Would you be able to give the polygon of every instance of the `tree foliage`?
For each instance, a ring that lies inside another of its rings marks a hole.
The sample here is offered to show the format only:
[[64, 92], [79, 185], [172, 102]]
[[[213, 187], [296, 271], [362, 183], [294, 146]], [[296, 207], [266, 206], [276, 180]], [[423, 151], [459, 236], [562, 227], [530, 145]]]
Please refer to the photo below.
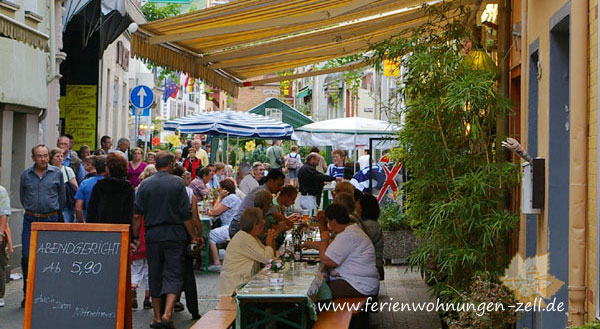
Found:
[[[167, 18], [181, 14], [181, 5], [175, 4], [158, 5], [154, 3], [148, 2], [141, 7], [142, 11], [145, 17], [148, 22], [162, 19]], [[169, 69], [149, 63], [147, 65], [150, 70], [154, 71], [158, 71], [157, 81], [164, 82], [166, 78], [173, 80], [179, 85], [179, 77], [177, 73]]]
[[148, 22], [166, 18], [178, 15], [181, 13], [181, 5], [175, 4], [158, 5], [154, 3], [148, 2], [141, 7], [142, 11], [145, 17]]
[[496, 152], [504, 152], [496, 142], [496, 119], [511, 112], [512, 104], [497, 88], [494, 73], [474, 69], [465, 63], [462, 42], [470, 37], [466, 22], [459, 17], [469, 17], [466, 8], [451, 9], [443, 6], [425, 8], [429, 15], [428, 23], [373, 47], [376, 64], [386, 59], [398, 59], [405, 71], [399, 89], [405, 104], [400, 114], [403, 118], [403, 127], [398, 133], [399, 147], [392, 153], [405, 165], [411, 178], [404, 186], [406, 199], [405, 213], [421, 242], [421, 246], [409, 259], [411, 265], [426, 273], [436, 295], [446, 301], [461, 299], [459, 292], [467, 292], [475, 277], [480, 276], [495, 282], [507, 264], [507, 256], [497, 252], [497, 247], [506, 245], [509, 232], [516, 228], [518, 216], [503, 209], [502, 202], [511, 187], [519, 182], [518, 166], [505, 161], [497, 162]]

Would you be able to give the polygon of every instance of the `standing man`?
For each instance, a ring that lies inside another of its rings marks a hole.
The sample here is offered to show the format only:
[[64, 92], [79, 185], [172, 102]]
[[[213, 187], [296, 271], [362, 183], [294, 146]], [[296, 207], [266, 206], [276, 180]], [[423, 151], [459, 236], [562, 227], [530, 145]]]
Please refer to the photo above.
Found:
[[282, 141], [274, 141], [273, 146], [269, 147], [266, 152], [266, 156], [271, 167], [271, 170], [277, 170], [282, 171], [282, 167], [284, 163], [284, 154], [283, 149], [279, 146], [281, 142]]
[[82, 181], [78, 190], [75, 196], [75, 211], [77, 222], [82, 223], [84, 222], [87, 215], [87, 207], [89, 203], [91, 197], [92, 191], [97, 182], [102, 179], [106, 176], [106, 155], [102, 155], [100, 156], [96, 156], [94, 160], [94, 167], [96, 171], [97, 175], [91, 177]]
[[8, 254], [13, 252], [9, 225], [7, 217], [11, 215], [11, 211], [9, 195], [4, 187], [0, 185], [0, 308], [5, 306], [4, 298], [5, 292], [5, 270], [8, 260]]
[[118, 141], [117, 147], [113, 152], [116, 150], [123, 152], [125, 156], [128, 161], [130, 160], [129, 149], [130, 142], [129, 141], [127, 138], [120, 138]]
[[79, 169], [81, 164], [81, 161], [78, 156], [76, 152], [70, 149], [71, 146], [69, 137], [63, 135], [63, 136], [59, 137], [57, 141], [57, 147], [58, 147], [64, 150], [66, 155], [63, 161], [63, 165], [71, 168], [74, 173], [79, 173]]
[[[44, 145], [37, 145], [32, 150], [32, 158], [35, 164], [30, 168], [26, 169], [21, 175], [20, 188], [20, 199], [25, 211], [23, 219], [22, 242], [22, 258], [21, 263], [24, 277], [23, 284], [23, 291], [25, 292], [27, 285], [30, 234], [31, 230], [31, 223], [36, 222], [57, 222], [59, 218], [59, 211], [63, 209], [66, 202], [65, 197], [65, 187], [61, 170], [56, 167], [49, 165], [49, 149]], [[20, 307], [24, 307], [24, 298]], [[68, 142], [68, 138], [64, 137]]]
[[316, 167], [320, 161], [317, 153], [311, 153], [306, 157], [306, 162], [298, 171], [299, 188], [301, 194], [299, 200], [300, 206], [304, 209], [317, 209], [320, 202], [320, 198], [323, 188], [324, 182], [328, 182], [336, 179], [331, 176], [323, 174], [317, 171]]
[[112, 138], [109, 136], [105, 136], [107, 135], [101, 137], [101, 149], [104, 150], [104, 154], [108, 154], [108, 153], [112, 146]]
[[[150, 327], [155, 328], [173, 328], [173, 323], [171, 319], [176, 299], [183, 286], [184, 268], [184, 253], [188, 251], [186, 241], [189, 233], [191, 240], [190, 249], [202, 248], [204, 244], [201, 232], [196, 232], [192, 217], [191, 208], [184, 182], [181, 178], [171, 174], [174, 168], [175, 158], [173, 154], [167, 151], [158, 152], [156, 160], [157, 173], [146, 179], [139, 185], [134, 205], [133, 232], [134, 250], [139, 246], [139, 235], [142, 216], [144, 216], [145, 234], [145, 239], [149, 271], [149, 284], [154, 314], [154, 320]], [[166, 294], [166, 302], [163, 315], [161, 314], [162, 298]]]
[[345, 163], [345, 159], [346, 155], [345, 151], [339, 149], [335, 149], [332, 153], [334, 163], [330, 164], [328, 167], [326, 174], [333, 177], [338, 181], [342, 181], [344, 179]]
[[69, 150], [72, 150], [74, 146], [74, 137], [70, 134], [66, 134], [63, 136], [67, 136], [65, 137], [69, 138]]
[[194, 140], [193, 145], [196, 151], [196, 155], [195, 153], [196, 158], [200, 159], [201, 163], [201, 166], [204, 167], [208, 166], [209, 162], [209, 158], [207, 152], [202, 147], [202, 142], [199, 140]]

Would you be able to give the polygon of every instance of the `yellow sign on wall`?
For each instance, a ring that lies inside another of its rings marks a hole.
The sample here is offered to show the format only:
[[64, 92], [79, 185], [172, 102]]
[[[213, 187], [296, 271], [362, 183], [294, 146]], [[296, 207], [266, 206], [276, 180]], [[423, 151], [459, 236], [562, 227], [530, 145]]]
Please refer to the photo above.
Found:
[[399, 71], [399, 67], [400, 65], [399, 60], [396, 59], [392, 60], [386, 60], [388, 59], [384, 60], [384, 76], [391, 77], [399, 77], [400, 73]]
[[73, 149], [78, 150], [83, 145], [88, 145], [92, 150], [96, 150], [96, 124], [97, 108], [96, 104], [97, 100], [97, 85], [67, 85], [66, 91], [66, 95], [61, 103], [65, 106], [60, 108], [62, 113], [64, 108], [65, 126], [65, 132], [73, 135], [75, 142]]

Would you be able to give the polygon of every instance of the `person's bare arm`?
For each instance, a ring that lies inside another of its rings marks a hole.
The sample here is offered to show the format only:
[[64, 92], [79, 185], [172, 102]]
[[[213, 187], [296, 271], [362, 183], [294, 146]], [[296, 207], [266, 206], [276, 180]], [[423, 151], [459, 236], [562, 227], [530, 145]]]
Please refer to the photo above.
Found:
[[203, 235], [203, 232], [202, 223], [199, 217], [199, 214], [197, 205], [197, 201], [196, 197], [192, 194], [192, 219], [194, 223], [194, 226], [197, 232], [198, 240], [198, 247], [200, 248], [204, 247], [205, 243]]
[[136, 214], [133, 215], [132, 228], [132, 233], [133, 235], [132, 240], [133, 238], [132, 245], [132, 251], [135, 252], [139, 249], [140, 245], [139, 237], [141, 226], [141, 221], [142, 215]]
[[199, 239], [197, 233], [196, 234], [195, 224], [193, 218], [190, 218], [184, 222], [184, 225], [187, 231], [191, 238], [191, 243], [194, 244], [198, 244]]
[[84, 222], [83, 213], [83, 208], [84, 200], [81, 200], [77, 199], [75, 203], [75, 209], [76, 218], [79, 223], [83, 223]]
[[0, 243], [4, 243], [3, 242], [5, 238], [4, 233], [6, 228], [7, 222], [7, 216], [5, 215], [1, 216], [0, 217]]

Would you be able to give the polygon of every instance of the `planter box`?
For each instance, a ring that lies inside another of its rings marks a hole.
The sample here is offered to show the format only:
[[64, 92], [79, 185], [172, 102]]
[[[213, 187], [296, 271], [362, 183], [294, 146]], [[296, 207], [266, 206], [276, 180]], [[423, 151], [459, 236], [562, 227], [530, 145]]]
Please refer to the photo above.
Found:
[[417, 248], [418, 242], [415, 236], [411, 230], [400, 230], [396, 231], [383, 231], [384, 243], [384, 247], [383, 256], [388, 265], [390, 260], [392, 264], [406, 264], [407, 262], [406, 258]]

